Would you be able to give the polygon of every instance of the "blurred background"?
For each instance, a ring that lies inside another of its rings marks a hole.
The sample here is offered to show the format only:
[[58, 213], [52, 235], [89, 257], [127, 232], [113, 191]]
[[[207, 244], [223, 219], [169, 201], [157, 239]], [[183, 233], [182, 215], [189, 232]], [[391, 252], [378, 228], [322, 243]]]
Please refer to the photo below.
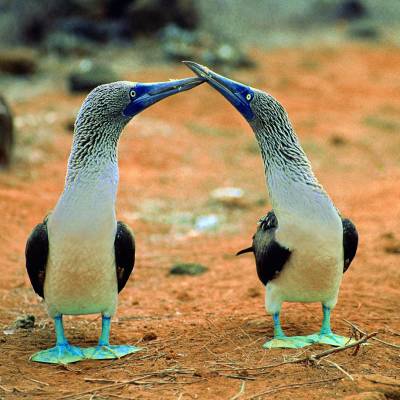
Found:
[[[180, 60], [195, 60], [231, 78], [272, 93], [285, 107], [315, 172], [343, 215], [352, 218], [360, 233], [359, 253], [343, 280], [339, 303], [333, 315], [335, 329], [346, 333], [345, 317], [369, 332], [379, 330], [389, 343], [396, 340], [390, 332], [400, 332], [399, 307], [400, 203], [400, 0], [0, 0], [0, 327], [0, 342], [6, 351], [0, 352], [1, 390], [32, 399], [41, 381], [57, 384], [57, 388], [41, 384], [40, 391], [48, 399], [56, 392], [85, 391], [88, 384], [75, 370], [40, 368], [26, 362], [29, 355], [50, 343], [53, 337], [46, 311], [31, 289], [25, 270], [24, 247], [30, 231], [54, 207], [62, 191], [76, 114], [89, 90], [100, 84], [117, 80], [149, 82], [193, 76]], [[119, 364], [113, 379], [131, 379], [128, 366], [146, 371], [181, 364], [201, 370], [198, 386], [185, 385], [192, 398], [233, 398], [239, 387], [212, 371], [212, 363], [235, 359], [240, 371], [274, 362], [280, 357], [259, 350], [262, 342], [273, 330], [263, 306], [264, 289], [257, 278], [252, 256], [234, 257], [237, 251], [250, 245], [258, 219], [270, 209], [260, 152], [249, 125], [221, 95], [205, 84], [165, 100], [142, 112], [129, 123], [120, 139], [119, 154], [120, 178], [117, 207], [117, 217], [132, 226], [136, 236], [137, 254], [135, 273], [120, 296], [117, 325], [113, 331], [117, 341], [139, 343], [156, 350], [156, 356]], [[359, 374], [373, 373], [394, 376], [398, 371], [398, 347], [392, 349], [370, 346], [356, 357], [343, 358], [347, 371]], [[283, 322], [288, 334], [310, 333], [320, 327], [319, 305], [285, 305]], [[270, 386], [320, 379], [331, 370], [298, 366], [267, 376]], [[362, 389], [340, 383], [317, 389], [305, 387], [287, 398], [307, 399], [336, 398], [344, 392], [353, 393]], [[87, 317], [68, 320], [68, 331], [74, 341], [97, 340], [96, 322], [89, 325]], [[246, 395], [265, 388], [265, 377], [246, 382]], [[130, 399], [153, 389], [134, 386], [123, 393]], [[97, 370], [89, 363], [90, 375], [110, 378], [107, 368]], [[167, 385], [160, 398], [179, 398]], [[381, 328], [389, 324], [392, 331]]]

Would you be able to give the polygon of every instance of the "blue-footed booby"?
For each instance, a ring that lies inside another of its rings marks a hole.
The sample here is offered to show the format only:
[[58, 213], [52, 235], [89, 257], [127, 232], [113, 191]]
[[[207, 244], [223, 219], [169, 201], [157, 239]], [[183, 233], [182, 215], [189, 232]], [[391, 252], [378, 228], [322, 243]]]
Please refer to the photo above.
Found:
[[[48, 363], [67, 363], [87, 359], [102, 359], [117, 358], [138, 351], [139, 347], [124, 345], [109, 345], [110, 321], [116, 310], [118, 293], [123, 289], [134, 267], [135, 255], [134, 235], [125, 223], [116, 220], [115, 205], [119, 177], [117, 157], [117, 146], [122, 130], [132, 117], [153, 104], [169, 96], [192, 88], [203, 82], [202, 78], [196, 77], [159, 83], [136, 83], [121, 81], [99, 86], [89, 93], [79, 112], [75, 123], [73, 144], [69, 158], [64, 190], [52, 212], [32, 232], [26, 244], [26, 267], [32, 285], [36, 293], [44, 299], [50, 316], [55, 322], [56, 346], [36, 353], [30, 358], [34, 361]], [[62, 320], [62, 315], [102, 314], [102, 331], [97, 347], [83, 349], [70, 345], [65, 337]]]
[[[252, 246], [237, 253], [254, 252], [258, 276], [266, 289], [265, 305], [267, 312], [273, 315], [274, 329], [274, 338], [264, 344], [264, 348], [300, 348], [316, 342], [340, 347], [351, 339], [332, 333], [330, 325], [330, 314], [337, 302], [339, 289], [343, 274], [348, 268], [356, 253], [358, 242], [358, 234], [354, 225], [350, 220], [342, 218], [332, 201], [313, 173], [310, 163], [298, 140], [287, 113], [280, 103], [269, 94], [232, 80], [218, 74], [201, 65], [188, 61], [186, 65], [218, 91], [241, 113], [251, 126], [259, 145], [264, 164], [269, 197], [273, 208], [260, 222], [253, 240]], [[323, 309], [323, 322], [320, 331], [314, 335], [289, 337], [284, 334], [280, 322], [280, 310], [283, 302], [321, 302]]]

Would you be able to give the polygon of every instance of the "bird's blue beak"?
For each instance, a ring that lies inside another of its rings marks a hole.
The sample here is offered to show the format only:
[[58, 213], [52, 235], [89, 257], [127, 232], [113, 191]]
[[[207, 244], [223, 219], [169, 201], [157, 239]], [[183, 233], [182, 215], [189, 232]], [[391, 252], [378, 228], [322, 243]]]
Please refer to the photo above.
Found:
[[250, 104], [254, 96], [253, 90], [248, 86], [227, 78], [212, 71], [206, 67], [191, 61], [182, 61], [186, 66], [192, 70], [195, 74], [204, 79], [213, 87], [223, 95], [249, 122], [254, 118], [254, 114], [250, 106]]
[[123, 110], [123, 114], [128, 117], [132, 117], [150, 106], [163, 99], [172, 95], [194, 88], [205, 81], [203, 78], [197, 77], [193, 78], [188, 78], [180, 80], [173, 80], [168, 82], [146, 83], [137, 83], [133, 85], [130, 91], [130, 98], [131, 100], [127, 107]]

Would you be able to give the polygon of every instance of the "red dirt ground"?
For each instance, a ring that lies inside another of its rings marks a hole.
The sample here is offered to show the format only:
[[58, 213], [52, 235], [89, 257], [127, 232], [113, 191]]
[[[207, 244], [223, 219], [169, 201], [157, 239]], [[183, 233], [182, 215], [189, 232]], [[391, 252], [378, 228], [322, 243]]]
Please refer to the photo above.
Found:
[[[65, 126], [84, 98], [70, 95], [60, 89], [13, 104], [19, 127], [19, 157], [11, 170], [0, 173], [0, 252], [1, 256], [0, 307], [0, 399], [239, 399], [262, 398], [297, 399], [336, 399], [360, 392], [381, 392], [363, 399], [400, 399], [400, 336], [399, 296], [400, 268], [400, 52], [398, 48], [354, 44], [345, 46], [253, 52], [259, 68], [240, 71], [231, 76], [268, 91], [279, 99], [287, 109], [317, 175], [343, 214], [356, 222], [360, 236], [359, 252], [343, 281], [338, 304], [333, 314], [333, 328], [344, 335], [350, 333], [346, 318], [367, 332], [379, 331], [379, 339], [396, 344], [390, 347], [374, 340], [354, 357], [352, 349], [328, 357], [354, 377], [353, 382], [331, 363], [325, 361], [317, 365], [301, 363], [262, 368], [301, 355], [322, 352], [326, 347], [315, 346], [301, 350], [262, 350], [261, 345], [272, 333], [271, 318], [265, 314], [263, 288], [256, 276], [254, 261], [251, 256], [234, 257], [235, 252], [249, 244], [258, 219], [269, 209], [261, 161], [252, 132], [246, 123], [222, 97], [206, 85], [167, 100], [146, 111], [131, 122], [122, 136], [119, 149], [120, 179], [117, 216], [134, 227], [137, 244], [136, 270], [122, 293], [111, 336], [113, 343], [139, 343], [143, 351], [117, 361], [83, 362], [66, 366], [39, 365], [28, 361], [30, 354], [54, 344], [53, 328], [44, 307], [31, 288], [24, 268], [24, 245], [29, 232], [55, 204], [62, 189], [71, 137]], [[320, 328], [321, 316], [319, 305], [286, 304], [283, 313], [283, 325], [289, 335], [308, 334]], [[99, 332], [99, 317], [66, 318], [66, 332], [72, 342], [88, 346], [96, 342]], [[235, 185], [245, 190], [245, 204], [240, 207], [228, 207], [214, 203], [209, 196], [213, 189]], [[195, 234], [188, 223], [178, 222], [187, 215], [219, 214], [224, 221], [216, 232]], [[133, 80], [150, 81], [191, 75], [183, 66], [147, 69], [126, 78]], [[193, 277], [169, 276], [168, 269], [177, 261], [202, 263], [210, 269], [204, 275]], [[35, 314], [36, 324], [33, 330], [18, 329], [12, 334], [2, 334], [22, 314]], [[269, 389], [271, 393], [252, 397]]]

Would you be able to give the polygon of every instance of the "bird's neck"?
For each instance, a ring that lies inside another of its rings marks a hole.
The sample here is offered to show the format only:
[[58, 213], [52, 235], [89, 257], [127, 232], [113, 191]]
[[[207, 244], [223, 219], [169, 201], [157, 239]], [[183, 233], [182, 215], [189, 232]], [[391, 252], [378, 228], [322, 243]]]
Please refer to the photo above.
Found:
[[115, 215], [115, 205], [119, 176], [117, 154], [117, 148], [119, 135], [123, 127], [116, 127], [102, 126], [90, 131], [78, 125], [75, 129], [73, 144], [69, 159], [64, 190], [55, 209], [55, 213], [64, 216], [74, 216], [83, 220], [87, 220], [95, 216], [100, 219], [102, 215], [110, 219]]
[[280, 124], [269, 123], [267, 127], [259, 124], [253, 127], [260, 147], [265, 169], [267, 185], [271, 202], [280, 224], [284, 221], [298, 221], [306, 219], [310, 221], [320, 221], [326, 219], [336, 219], [337, 212], [331, 200], [313, 173], [310, 163], [299, 142], [288, 118]]

